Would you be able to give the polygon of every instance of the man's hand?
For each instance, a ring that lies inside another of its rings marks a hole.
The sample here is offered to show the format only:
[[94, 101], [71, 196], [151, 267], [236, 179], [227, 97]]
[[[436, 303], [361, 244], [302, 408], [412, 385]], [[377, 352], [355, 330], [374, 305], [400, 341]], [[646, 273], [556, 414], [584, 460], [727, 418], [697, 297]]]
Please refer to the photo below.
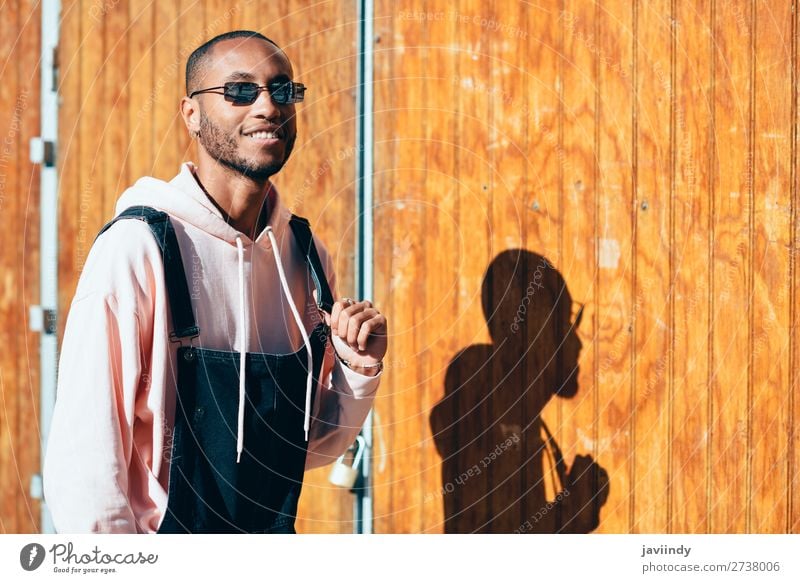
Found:
[[[347, 361], [353, 369], [366, 374], [377, 374], [378, 368], [362, 368], [382, 362], [387, 350], [387, 320], [368, 300], [356, 301], [349, 298], [342, 298], [334, 303], [331, 314], [322, 311], [326, 324], [331, 327], [332, 334], [343, 340], [346, 346], [339, 345], [337, 352], [341, 359]], [[316, 290], [314, 294], [316, 299]]]

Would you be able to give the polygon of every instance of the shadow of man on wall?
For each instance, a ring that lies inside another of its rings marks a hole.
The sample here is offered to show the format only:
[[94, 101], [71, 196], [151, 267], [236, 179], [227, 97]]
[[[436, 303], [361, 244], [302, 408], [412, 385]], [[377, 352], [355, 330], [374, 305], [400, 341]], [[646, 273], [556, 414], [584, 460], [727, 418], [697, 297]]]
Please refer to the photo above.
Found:
[[600, 511], [608, 496], [608, 474], [590, 456], [576, 455], [569, 469], [552, 434], [539, 415], [553, 396], [572, 400], [578, 393], [578, 358], [582, 346], [577, 334], [583, 307], [573, 302], [563, 277], [545, 257], [526, 250], [512, 249], [501, 252], [489, 265], [482, 284], [482, 307], [493, 343], [467, 346], [451, 360], [446, 375], [444, 396], [431, 411], [430, 424], [437, 450], [442, 459], [442, 489], [425, 494], [425, 504], [443, 500], [446, 533], [587, 533], [598, 527]]

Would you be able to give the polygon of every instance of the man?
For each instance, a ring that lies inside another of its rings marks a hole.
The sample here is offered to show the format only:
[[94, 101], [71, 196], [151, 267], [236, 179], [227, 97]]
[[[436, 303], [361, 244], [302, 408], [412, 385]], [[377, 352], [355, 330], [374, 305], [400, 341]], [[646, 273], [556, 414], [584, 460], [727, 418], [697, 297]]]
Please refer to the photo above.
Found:
[[117, 218], [101, 231], [87, 259], [70, 309], [60, 360], [57, 401], [46, 455], [44, 475], [45, 496], [58, 532], [292, 532], [304, 470], [331, 462], [354, 441], [374, 399], [387, 346], [387, 321], [369, 301], [334, 300], [335, 280], [331, 258], [303, 220], [290, 214], [270, 179], [289, 158], [296, 138], [295, 103], [302, 100], [304, 86], [294, 82], [292, 66], [283, 51], [263, 35], [248, 31], [232, 31], [209, 40], [188, 58], [186, 73], [187, 94], [179, 108], [190, 134], [198, 141], [199, 164], [186, 163], [170, 183], [145, 176], [123, 194], [117, 205]]

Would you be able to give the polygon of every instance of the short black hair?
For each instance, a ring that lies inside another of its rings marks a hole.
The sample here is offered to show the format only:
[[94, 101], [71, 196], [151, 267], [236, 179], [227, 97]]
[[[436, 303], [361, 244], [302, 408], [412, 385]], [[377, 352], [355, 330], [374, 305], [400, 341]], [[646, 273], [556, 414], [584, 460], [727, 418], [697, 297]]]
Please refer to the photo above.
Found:
[[277, 48], [282, 51], [282, 49], [272, 40], [258, 32], [247, 30], [235, 30], [218, 35], [203, 44], [192, 52], [187, 61], [185, 74], [186, 94], [190, 95], [192, 90], [197, 90], [194, 86], [199, 75], [206, 63], [208, 55], [213, 47], [219, 42], [231, 39], [240, 38], [257, 38], [273, 44]]

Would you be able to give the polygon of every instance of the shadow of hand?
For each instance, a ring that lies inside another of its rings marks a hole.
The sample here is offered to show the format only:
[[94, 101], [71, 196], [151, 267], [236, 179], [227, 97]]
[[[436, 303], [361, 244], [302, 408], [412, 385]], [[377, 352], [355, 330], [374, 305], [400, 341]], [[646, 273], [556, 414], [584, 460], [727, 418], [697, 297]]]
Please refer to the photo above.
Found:
[[587, 533], [596, 529], [599, 524], [600, 508], [607, 502], [610, 487], [608, 473], [589, 456], [577, 455], [566, 478], [564, 490], [561, 494], [561, 517], [562, 527], [559, 532], [570, 533]]

